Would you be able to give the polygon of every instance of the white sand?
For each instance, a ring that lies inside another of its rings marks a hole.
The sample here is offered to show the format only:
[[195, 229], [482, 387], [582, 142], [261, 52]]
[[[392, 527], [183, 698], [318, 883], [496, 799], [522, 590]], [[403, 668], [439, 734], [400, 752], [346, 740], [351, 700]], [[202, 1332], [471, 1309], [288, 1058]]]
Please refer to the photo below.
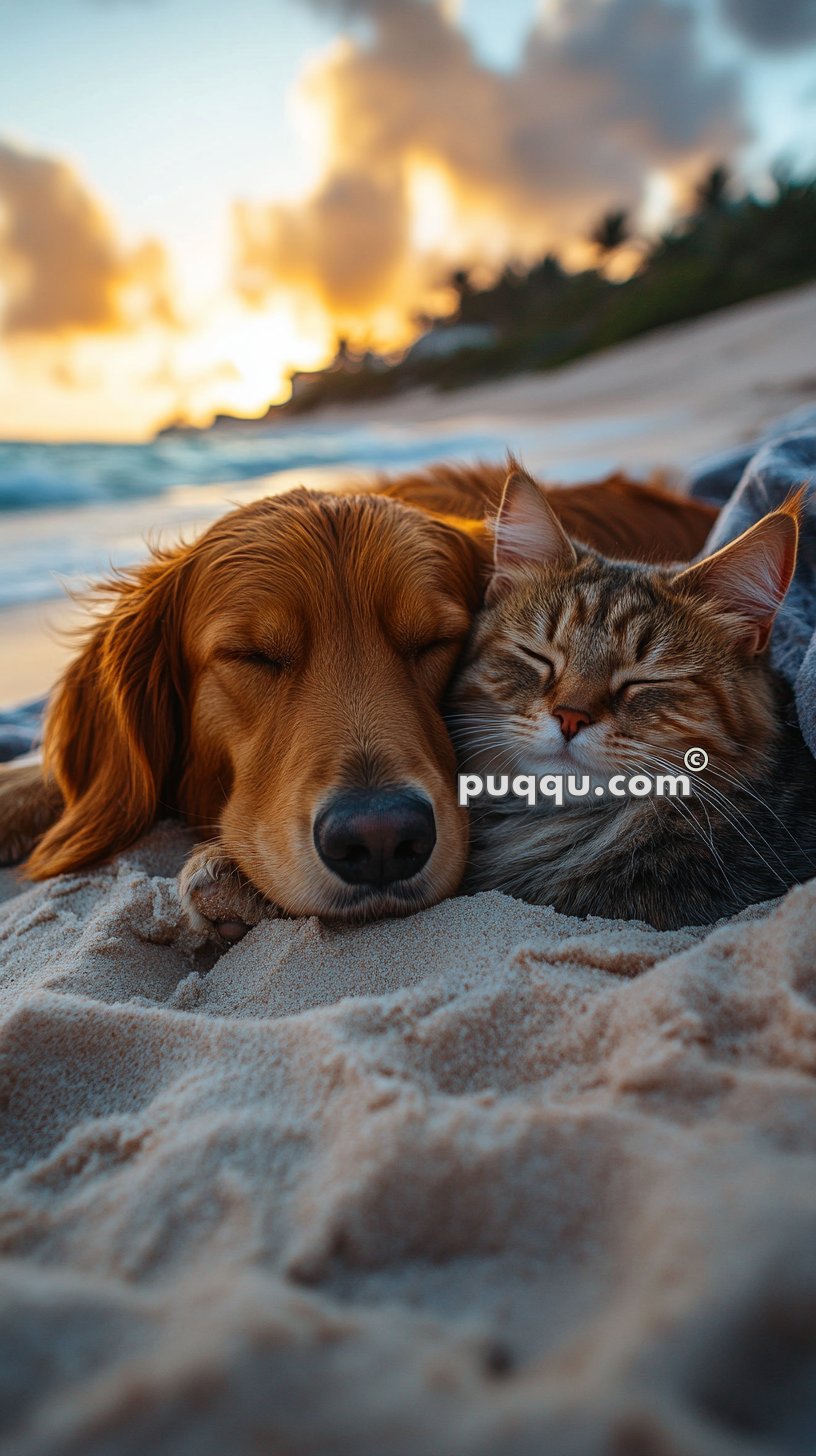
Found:
[[186, 844], [180, 830], [161, 829], [111, 867], [30, 889], [0, 907], [0, 1159], [0, 1405], [9, 1453], [156, 1456], [391, 1456], [777, 1456], [816, 1450], [816, 883], [726, 929], [662, 934], [636, 925], [572, 920], [495, 895], [456, 900], [410, 920], [335, 933], [314, 922], [265, 922], [212, 966], [180, 924], [173, 874]]
[[[816, 284], [742, 304], [694, 321], [663, 329], [554, 371], [521, 376], [453, 393], [417, 392], [370, 405], [312, 415], [320, 422], [366, 420], [430, 427], [461, 422], [488, 427], [500, 421], [512, 446], [515, 429], [540, 426], [543, 452], [531, 451], [528, 464], [573, 480], [588, 468], [611, 464], [640, 471], [663, 465], [683, 468], [699, 457], [746, 440], [787, 411], [803, 404], [816, 404]], [[584, 441], [576, 441], [574, 425], [580, 425]]]

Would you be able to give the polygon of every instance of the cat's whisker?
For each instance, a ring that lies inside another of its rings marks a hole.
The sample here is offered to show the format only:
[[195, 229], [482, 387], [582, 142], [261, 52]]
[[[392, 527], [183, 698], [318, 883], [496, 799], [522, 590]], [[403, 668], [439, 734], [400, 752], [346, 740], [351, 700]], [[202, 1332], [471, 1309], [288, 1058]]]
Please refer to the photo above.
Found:
[[720, 769], [714, 768], [709, 764], [707, 772], [730, 783], [739, 788], [756, 802], [764, 808], [767, 813], [773, 817], [782, 830], [786, 833], [796, 847], [801, 850], [802, 846], [799, 841], [768, 801], [756, 792], [745, 778], [740, 775], [731, 775]]
[[[784, 860], [757, 827], [733, 801], [729, 799], [713, 786], [700, 779], [695, 779], [695, 793], [701, 801], [707, 796], [734, 830], [753, 851], [756, 856], [765, 866], [774, 877], [787, 886], [791, 883], [790, 877], [785, 875], [763, 855], [752, 838], [747, 835], [740, 826], [739, 819], [743, 820], [753, 835], [758, 835], [769, 852], [777, 858], [782, 868], [786, 868]], [[653, 757], [653, 762], [666, 771], [674, 770], [677, 766]]]
[[503, 738], [492, 741], [483, 739], [472, 744], [471, 763], [478, 763], [479, 769], [482, 773], [490, 774], [496, 771], [510, 775], [517, 770], [517, 762], [513, 762], [514, 756], [512, 750]]
[[[733, 882], [713, 841], [713, 832], [707, 809], [701, 797], [700, 802], [709, 826], [709, 837], [705, 834], [695, 818], [687, 801], [670, 795], [661, 797], [659, 801], [673, 806], [686, 821], [694, 833], [698, 835], [710, 850], [730, 887]], [[640, 752], [627, 756], [621, 755], [621, 767], [636, 769], [653, 778], [657, 777], [654, 769], [662, 769], [665, 773], [678, 767], [657, 757], [643, 745]], [[643, 801], [651, 804], [655, 812], [659, 812], [657, 807], [658, 801], [651, 798]], [[771, 873], [777, 873], [769, 863], [762, 859]], [[731, 825], [740, 833], [738, 826]]]
[[[687, 801], [670, 795], [661, 799], [660, 802], [669, 804], [681, 815], [710, 851], [729, 887], [733, 890], [734, 884], [731, 874], [724, 862], [714, 841], [713, 828], [706, 804], [702, 798], [699, 799], [700, 806], [705, 814], [708, 827], [708, 834], [705, 833], [695, 817]], [[659, 812], [657, 802], [653, 799], [646, 800], [651, 806], [655, 813]], [[649, 773], [649, 769], [640, 762], [637, 766], [644, 772]], [[747, 884], [743, 877], [740, 877], [739, 883]]]
[[[728, 871], [714, 843], [710, 818], [706, 815], [709, 831], [707, 835], [696, 819], [686, 803], [682, 800], [672, 798], [668, 801], [676, 811], [688, 824], [693, 833], [702, 841], [710, 852], [721, 871], [729, 887], [733, 890], [733, 884]], [[650, 802], [655, 813], [659, 812], [656, 804], [652, 799]]]
[[[696, 793], [701, 800], [707, 795], [714, 801], [727, 808], [744, 820], [754, 832], [759, 834], [768, 849], [779, 858], [780, 863], [784, 864], [782, 858], [757, 827], [743, 812], [736, 803], [721, 792], [716, 786], [711, 784], [702, 777], [694, 780]], [[664, 762], [663, 767], [674, 769], [678, 766]], [[764, 807], [769, 808], [758, 796], [753, 796]]]

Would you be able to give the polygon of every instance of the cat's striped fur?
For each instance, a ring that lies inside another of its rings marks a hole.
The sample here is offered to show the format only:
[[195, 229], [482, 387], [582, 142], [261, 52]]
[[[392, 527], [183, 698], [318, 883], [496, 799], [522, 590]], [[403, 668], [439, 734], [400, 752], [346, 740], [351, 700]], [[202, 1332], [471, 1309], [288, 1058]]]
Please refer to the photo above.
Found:
[[[511, 477], [497, 524], [496, 570], [487, 605], [477, 620], [452, 694], [450, 717], [464, 769], [482, 773], [589, 774], [593, 788], [616, 773], [685, 773], [683, 757], [690, 746], [706, 749], [709, 768], [692, 778], [691, 798], [612, 799], [607, 795], [532, 807], [515, 798], [484, 800], [473, 809], [470, 887], [499, 889], [568, 913], [643, 919], [661, 928], [708, 922], [775, 895], [816, 872], [816, 764], [800, 736], [790, 696], [770, 670], [765, 649], [772, 621], [795, 567], [797, 503], [777, 513], [712, 559], [683, 571], [609, 561], [565, 537], [534, 482], [517, 470]], [[567, 739], [556, 712], [563, 710], [581, 727]]]

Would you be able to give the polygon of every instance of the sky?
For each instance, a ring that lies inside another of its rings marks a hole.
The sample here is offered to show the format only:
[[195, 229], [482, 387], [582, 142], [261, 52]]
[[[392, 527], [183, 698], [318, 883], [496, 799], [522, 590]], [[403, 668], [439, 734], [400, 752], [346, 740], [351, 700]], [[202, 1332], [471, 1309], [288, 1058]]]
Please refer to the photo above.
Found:
[[664, 225], [707, 165], [726, 157], [738, 175], [754, 183], [780, 158], [805, 168], [816, 165], [816, 0], [398, 0], [0, 0], [0, 437], [12, 438], [138, 439], [178, 415], [204, 424], [217, 410], [253, 414], [286, 395], [291, 369], [319, 367], [331, 357], [339, 334], [387, 351], [409, 343], [419, 314], [447, 307], [446, 277], [459, 264], [489, 272], [509, 260], [530, 261], [552, 247], [577, 266], [588, 259], [586, 235], [605, 208], [627, 205], [645, 227]]

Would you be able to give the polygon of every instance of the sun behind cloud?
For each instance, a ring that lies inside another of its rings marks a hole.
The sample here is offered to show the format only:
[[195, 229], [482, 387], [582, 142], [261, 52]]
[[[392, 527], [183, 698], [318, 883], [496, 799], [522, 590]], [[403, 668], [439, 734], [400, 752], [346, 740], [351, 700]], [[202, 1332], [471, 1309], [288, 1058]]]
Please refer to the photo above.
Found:
[[5, 438], [140, 438], [152, 433], [156, 424], [175, 417], [204, 425], [221, 409], [254, 416], [289, 393], [289, 373], [296, 367], [316, 368], [332, 356], [335, 334], [324, 313], [300, 299], [282, 297], [256, 305], [236, 295], [226, 280], [218, 294], [193, 310], [186, 306], [163, 244], [150, 238], [129, 246], [123, 241], [109, 212], [74, 167], [63, 159], [40, 155], [6, 143], [0, 145], [0, 426]]
[[239, 290], [256, 302], [289, 289], [317, 300], [343, 332], [381, 335], [384, 320], [395, 342], [451, 266], [529, 261], [552, 247], [585, 262], [587, 249], [577, 246], [601, 211], [619, 205], [638, 211], [661, 174], [669, 187], [722, 155], [729, 155], [748, 136], [738, 76], [730, 67], [713, 67], [701, 56], [694, 10], [688, 5], [667, 5], [664, 0], [562, 0], [529, 32], [518, 66], [511, 73], [494, 69], [479, 60], [452, 7], [414, 0], [319, 0], [320, 8], [367, 24], [335, 42], [311, 64], [301, 81], [301, 108], [311, 114], [312, 143], [321, 149], [318, 184], [296, 202], [246, 203], [235, 210]]
[[[208, 297], [191, 300], [185, 287], [185, 258], [173, 257], [162, 238], [125, 238], [108, 208], [70, 162], [7, 143], [0, 145], [0, 430], [4, 435], [139, 438], [172, 417], [205, 424], [219, 410], [254, 416], [287, 395], [291, 371], [323, 366], [342, 335], [358, 346], [396, 351], [415, 338], [421, 315], [445, 310], [453, 298], [445, 283], [456, 266], [492, 271], [557, 250], [569, 267], [592, 262], [587, 236], [603, 210], [624, 206], [637, 218], [659, 217], [654, 200], [672, 198], [711, 161], [735, 155], [749, 137], [739, 72], [702, 54], [696, 11], [680, 0], [553, 0], [531, 26], [514, 69], [493, 68], [476, 53], [459, 6], [426, 0], [311, 0], [312, 8], [335, 20], [341, 32], [293, 77], [307, 161], [303, 194], [269, 198], [259, 176], [257, 194], [222, 198], [232, 252]], [[623, 271], [637, 260], [619, 255]]]

